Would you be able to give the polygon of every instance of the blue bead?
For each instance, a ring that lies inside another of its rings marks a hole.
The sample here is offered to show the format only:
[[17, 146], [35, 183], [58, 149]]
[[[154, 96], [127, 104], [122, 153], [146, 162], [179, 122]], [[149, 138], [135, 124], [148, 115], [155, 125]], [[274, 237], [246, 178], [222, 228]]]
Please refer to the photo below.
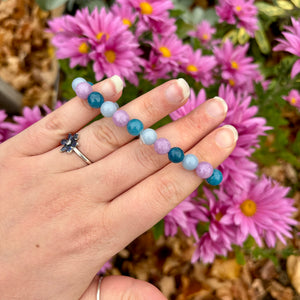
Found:
[[116, 102], [114, 102], [115, 105], [118, 110], [119, 108], [119, 104]]
[[86, 82], [86, 81], [85, 79], [81, 77], [79, 77], [75, 78], [72, 82], [72, 89], [75, 91], [76, 88], [79, 83]]
[[127, 130], [129, 134], [136, 136], [138, 136], [143, 129], [144, 128], [143, 124], [140, 120], [136, 119], [131, 119], [127, 124]]
[[197, 157], [193, 154], [186, 154], [182, 162], [183, 167], [187, 170], [192, 170], [196, 169], [197, 166], [199, 162]]
[[102, 105], [100, 110], [101, 110], [102, 115], [105, 117], [112, 117], [115, 112], [117, 111], [117, 107], [116, 107], [114, 102], [109, 101], [105, 101]]
[[171, 162], [178, 163], [182, 161], [183, 161], [184, 157], [184, 153], [182, 149], [178, 147], [173, 147], [173, 149], [172, 147], [168, 153], [168, 157]]
[[223, 177], [222, 173], [218, 169], [214, 169], [213, 173], [210, 177], [206, 179], [207, 183], [209, 183], [209, 184], [214, 186], [219, 185], [222, 181]]
[[87, 81], [92, 87], [94, 84], [92, 82], [88, 81]]
[[92, 108], [100, 108], [103, 103], [104, 103], [104, 99], [102, 95], [98, 92], [93, 92], [89, 94], [87, 100], [89, 104]]
[[140, 133], [140, 137], [142, 142], [147, 145], [153, 145], [157, 138], [157, 134], [156, 131], [150, 128], [147, 128]]

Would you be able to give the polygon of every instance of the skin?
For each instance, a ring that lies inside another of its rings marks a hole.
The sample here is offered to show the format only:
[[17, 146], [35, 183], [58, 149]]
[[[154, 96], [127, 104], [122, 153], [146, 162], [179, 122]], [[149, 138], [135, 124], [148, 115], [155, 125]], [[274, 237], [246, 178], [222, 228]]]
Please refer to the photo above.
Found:
[[[24, 299], [29, 300], [68, 299], [95, 300], [98, 282], [96, 274], [103, 264], [141, 234], [153, 226], [201, 184], [201, 180], [194, 172], [185, 170], [180, 164], [169, 163], [167, 155], [157, 155], [152, 146], [143, 145], [127, 133], [126, 129], [115, 126], [111, 118], [105, 118], [86, 126], [100, 111], [90, 108], [86, 101], [75, 97], [61, 107], [18, 135], [0, 145], [0, 288], [1, 299]], [[157, 130], [158, 137], [167, 137], [172, 145], [180, 147], [187, 153], [193, 153], [201, 160], [210, 162], [215, 168], [225, 160], [234, 148], [237, 138], [229, 127], [215, 129], [225, 118], [226, 113], [221, 103], [216, 100], [208, 100], [188, 115]], [[145, 129], [185, 103], [187, 99], [176, 80], [171, 80], [125, 105], [122, 109], [126, 110], [130, 116], [142, 120]], [[146, 282], [123, 276], [108, 276], [101, 282], [101, 300], [122, 299], [153, 299], [157, 300], [166, 299], [157, 288]], [[79, 149], [94, 163], [88, 166], [75, 154], [60, 153], [60, 141], [70, 133], [79, 132]], [[106, 100], [117, 101], [121, 94], [117, 93], [112, 81], [108, 79], [94, 85], [93, 89], [102, 93]], [[173, 103], [168, 100], [166, 90], [172, 85], [181, 100]], [[219, 114], [209, 115], [214, 102], [220, 109]]]

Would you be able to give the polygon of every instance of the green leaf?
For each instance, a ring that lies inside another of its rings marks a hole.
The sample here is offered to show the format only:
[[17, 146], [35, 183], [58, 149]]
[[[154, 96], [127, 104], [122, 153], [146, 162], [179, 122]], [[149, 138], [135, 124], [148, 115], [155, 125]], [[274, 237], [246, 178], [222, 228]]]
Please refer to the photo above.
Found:
[[36, 0], [36, 2], [40, 7], [41, 9], [46, 10], [52, 10], [66, 3], [69, 0]]
[[164, 233], [164, 221], [163, 219], [157, 223], [157, 224], [153, 226], [155, 227], [152, 227], [153, 237], [154, 235], [155, 240], [158, 240], [160, 236], [162, 236]]
[[291, 1], [296, 7], [300, 8], [300, 0], [291, 0]]
[[257, 4], [256, 2], [257, 9], [258, 7], [259, 12], [263, 13], [268, 16], [271, 17], [283, 16], [285, 14], [285, 10], [282, 9], [282, 8], [275, 6], [262, 2], [258, 2]]
[[223, 40], [223, 42], [227, 40], [228, 39], [230, 39], [234, 45], [235, 43], [236, 45], [238, 37], [238, 33], [236, 29], [232, 29], [234, 30], [231, 30], [226, 34], [225, 35], [222, 40]]
[[235, 256], [236, 260], [239, 265], [245, 265], [246, 261], [244, 254], [241, 250], [242, 249], [235, 249]]
[[255, 39], [260, 50], [263, 54], [267, 54], [271, 52], [271, 48], [270, 44], [262, 27], [259, 21], [259, 31], [258, 29], [255, 33]]
[[238, 41], [239, 44], [243, 45], [248, 42], [250, 37], [248, 33], [247, 32], [244, 27], [243, 27], [239, 29], [237, 37]]
[[279, 7], [285, 10], [290, 10], [294, 9], [294, 7], [292, 3], [289, 2], [291, 1], [281, 0], [277, 0], [276, 2], [278, 6]]

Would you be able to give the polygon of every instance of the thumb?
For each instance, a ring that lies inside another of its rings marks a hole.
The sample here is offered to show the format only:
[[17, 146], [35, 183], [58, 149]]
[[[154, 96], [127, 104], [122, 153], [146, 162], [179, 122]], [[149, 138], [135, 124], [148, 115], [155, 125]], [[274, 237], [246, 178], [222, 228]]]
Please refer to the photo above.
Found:
[[[144, 281], [135, 279], [130, 277], [122, 276], [109, 276], [102, 279], [100, 287], [100, 300], [128, 300], [132, 299], [151, 300], [168, 300], [156, 287], [149, 283]], [[97, 275], [92, 282], [89, 287], [82, 296], [79, 300], [97, 300], [97, 293], [99, 278]]]

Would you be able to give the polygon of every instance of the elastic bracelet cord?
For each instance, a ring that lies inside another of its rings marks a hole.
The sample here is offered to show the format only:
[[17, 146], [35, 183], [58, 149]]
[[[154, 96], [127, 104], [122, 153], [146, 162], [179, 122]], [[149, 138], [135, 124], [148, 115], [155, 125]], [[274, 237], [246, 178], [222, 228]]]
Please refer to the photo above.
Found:
[[147, 145], [153, 145], [157, 154], [167, 154], [170, 161], [174, 163], [182, 163], [182, 166], [187, 170], [194, 170], [199, 177], [206, 180], [206, 182], [213, 186], [218, 185], [222, 182], [223, 177], [222, 173], [218, 169], [214, 169], [210, 163], [201, 161], [200, 163], [198, 159], [194, 154], [187, 154], [185, 155], [182, 149], [178, 147], [172, 147], [169, 141], [165, 138], [157, 138], [157, 134], [155, 130], [150, 128], [144, 129], [143, 123], [138, 119], [131, 119], [126, 111], [120, 109], [117, 103], [109, 101], [104, 101], [104, 97], [99, 92], [93, 91], [92, 87], [93, 83], [87, 82], [84, 78], [78, 77], [73, 80], [72, 87], [78, 97], [87, 101], [92, 108], [99, 108], [101, 113], [105, 117], [111, 117], [115, 125], [119, 127], [124, 127], [126, 126], [128, 133], [134, 136], [139, 136], [142, 142]]

